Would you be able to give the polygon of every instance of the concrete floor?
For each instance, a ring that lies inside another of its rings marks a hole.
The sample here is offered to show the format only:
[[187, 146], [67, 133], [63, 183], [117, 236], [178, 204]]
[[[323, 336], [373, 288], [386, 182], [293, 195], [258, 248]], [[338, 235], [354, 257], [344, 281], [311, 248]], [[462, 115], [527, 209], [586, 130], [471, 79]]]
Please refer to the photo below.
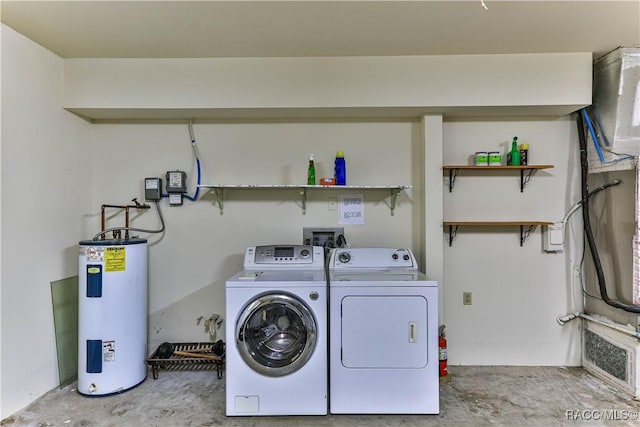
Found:
[[134, 389], [119, 395], [97, 398], [87, 398], [78, 394], [73, 384], [62, 389], [53, 390], [23, 410], [2, 421], [1, 426], [18, 427], [70, 426], [79, 427], [113, 426], [117, 427], [140, 426], [218, 426], [313, 427], [334, 426], [367, 427], [390, 426], [477, 426], [494, 425], [517, 426], [602, 426], [639, 426], [640, 403], [580, 368], [534, 367], [450, 367], [450, 376], [440, 383], [441, 411], [439, 415], [347, 415], [268, 417], [225, 417], [225, 379], [217, 379], [215, 371], [160, 371], [158, 380], [152, 379], [151, 372], [143, 383]]

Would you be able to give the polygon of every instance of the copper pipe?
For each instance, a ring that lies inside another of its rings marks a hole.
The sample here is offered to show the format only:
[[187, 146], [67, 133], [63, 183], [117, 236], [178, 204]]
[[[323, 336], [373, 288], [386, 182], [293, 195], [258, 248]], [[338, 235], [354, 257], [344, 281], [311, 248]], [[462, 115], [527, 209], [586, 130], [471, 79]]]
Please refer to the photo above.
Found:
[[[105, 229], [105, 205], [102, 205], [101, 210], [101, 230], [103, 233]], [[105, 238], [104, 233], [101, 236], [101, 240], [104, 240]]]
[[125, 209], [125, 240], [128, 240], [129, 238], [129, 229], [128, 231], [129, 225], [129, 208], [128, 205]]
[[[104, 232], [106, 228], [106, 223], [105, 212], [106, 208], [110, 208], [123, 209], [125, 210], [125, 240], [129, 240], [129, 230], [128, 232], [129, 224], [129, 208], [140, 208], [136, 205], [116, 205], [102, 204], [101, 207], [101, 240], [105, 240], [105, 234]], [[114, 230], [114, 238], [117, 238], [116, 233]], [[117, 234], [120, 235], [119, 231]]]

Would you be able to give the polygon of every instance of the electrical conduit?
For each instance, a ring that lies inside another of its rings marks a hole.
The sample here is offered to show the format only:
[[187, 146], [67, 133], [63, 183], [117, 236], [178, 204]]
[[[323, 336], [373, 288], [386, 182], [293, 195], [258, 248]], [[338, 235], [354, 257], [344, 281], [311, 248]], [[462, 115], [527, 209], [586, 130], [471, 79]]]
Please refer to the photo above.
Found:
[[605, 278], [590, 222], [590, 216], [588, 200], [589, 199], [588, 180], [588, 167], [585, 126], [582, 114], [577, 114], [577, 121], [580, 148], [582, 192], [582, 201], [581, 199], [582, 208], [584, 231], [592, 257], [598, 281], [601, 298], [607, 304], [613, 307], [621, 309], [627, 312], [640, 313], [640, 306], [626, 304], [610, 298], [607, 291]]
[[576, 312], [557, 318], [557, 322], [562, 326], [568, 322], [576, 318], [582, 318], [586, 320], [591, 321], [623, 333], [631, 336], [635, 338], [640, 339], [640, 332], [635, 332], [634, 330], [626, 328], [621, 325], [608, 322], [596, 317], [591, 316], [583, 313]]

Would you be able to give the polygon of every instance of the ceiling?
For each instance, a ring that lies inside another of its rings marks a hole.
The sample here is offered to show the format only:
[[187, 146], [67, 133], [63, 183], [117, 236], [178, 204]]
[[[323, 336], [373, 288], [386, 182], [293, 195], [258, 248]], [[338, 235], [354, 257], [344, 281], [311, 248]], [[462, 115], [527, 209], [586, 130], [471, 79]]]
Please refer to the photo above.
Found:
[[484, 0], [487, 10], [480, 0], [416, 1], [171, 1], [13, 1], [1, 0], [1, 17], [3, 23], [64, 58], [183, 58], [224, 57], [365, 56], [577, 52], [593, 52], [594, 59], [620, 46], [640, 46], [640, 0], [610, 1], [524, 1]]

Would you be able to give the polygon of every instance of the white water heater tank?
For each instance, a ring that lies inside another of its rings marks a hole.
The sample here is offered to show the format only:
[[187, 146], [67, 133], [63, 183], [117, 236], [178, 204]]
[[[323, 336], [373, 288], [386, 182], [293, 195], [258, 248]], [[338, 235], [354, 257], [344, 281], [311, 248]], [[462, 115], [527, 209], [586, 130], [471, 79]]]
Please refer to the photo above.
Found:
[[79, 261], [78, 364], [78, 393], [87, 396], [102, 396], [120, 393], [135, 387], [145, 380], [147, 369], [146, 363], [147, 343], [147, 240], [143, 239], [125, 240], [88, 240], [80, 242]]

